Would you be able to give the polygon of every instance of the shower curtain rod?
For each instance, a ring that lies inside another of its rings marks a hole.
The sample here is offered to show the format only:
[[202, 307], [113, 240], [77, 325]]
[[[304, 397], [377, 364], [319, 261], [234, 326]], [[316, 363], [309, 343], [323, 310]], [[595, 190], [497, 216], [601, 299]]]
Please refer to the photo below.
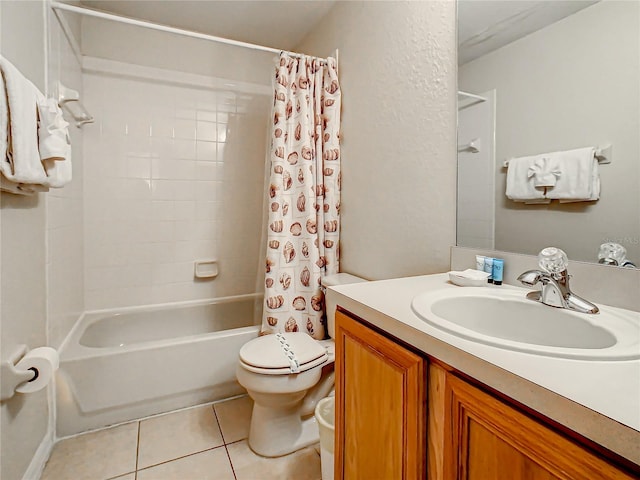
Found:
[[[245, 42], [215, 36], [155, 23], [131, 18], [84, 7], [80, 7], [55, 1], [50, 1], [51, 8], [55, 10], [62, 10], [103, 19], [141, 27], [185, 36], [209, 41], [278, 54], [284, 52], [298, 58], [307, 56], [303, 54]], [[313, 57], [325, 62], [326, 58]], [[336, 51], [336, 61], [337, 59], [337, 49]]]

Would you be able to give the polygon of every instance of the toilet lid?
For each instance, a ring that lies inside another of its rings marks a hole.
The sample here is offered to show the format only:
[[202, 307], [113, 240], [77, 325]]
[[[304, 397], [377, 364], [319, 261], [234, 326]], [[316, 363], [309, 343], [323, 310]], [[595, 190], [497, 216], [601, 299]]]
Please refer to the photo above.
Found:
[[[267, 370], [263, 373], [284, 374], [290, 374], [290, 360], [276, 335], [265, 335], [249, 341], [241, 347], [239, 355], [242, 363], [251, 370]], [[294, 355], [300, 367], [299, 371], [303, 371], [323, 363], [327, 360], [327, 352], [325, 347], [305, 333], [299, 332], [287, 332], [281, 334], [287, 344], [289, 349]]]

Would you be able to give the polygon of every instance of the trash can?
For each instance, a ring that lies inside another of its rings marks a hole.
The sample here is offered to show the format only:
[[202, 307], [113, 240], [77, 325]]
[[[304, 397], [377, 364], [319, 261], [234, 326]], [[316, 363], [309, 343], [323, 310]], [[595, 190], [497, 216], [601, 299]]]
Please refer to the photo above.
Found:
[[322, 480], [334, 480], [334, 441], [335, 419], [335, 397], [331, 396], [320, 400], [315, 409], [315, 417], [318, 422], [320, 437], [321, 473]]

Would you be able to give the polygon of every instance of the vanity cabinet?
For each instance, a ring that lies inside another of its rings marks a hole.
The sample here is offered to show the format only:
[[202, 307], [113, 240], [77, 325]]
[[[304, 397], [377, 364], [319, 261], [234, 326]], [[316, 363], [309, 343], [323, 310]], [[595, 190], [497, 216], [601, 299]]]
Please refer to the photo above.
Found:
[[336, 423], [335, 478], [344, 480], [371, 479], [415, 480], [425, 478], [426, 396], [426, 360], [422, 357], [341, 312], [336, 312]]
[[620, 479], [638, 478], [626, 474], [576, 443], [546, 425], [451, 373], [433, 362], [429, 367], [429, 423], [428, 436], [429, 480], [439, 480], [452, 479], [479, 480], [517, 479], [536, 480], [563, 479], [567, 480]]
[[342, 312], [336, 312], [336, 419], [335, 480], [368, 479], [385, 480], [408, 479], [451, 480], [580, 480], [637, 479], [545, 423], [461, 377], [455, 370], [437, 360], [421, 355]]

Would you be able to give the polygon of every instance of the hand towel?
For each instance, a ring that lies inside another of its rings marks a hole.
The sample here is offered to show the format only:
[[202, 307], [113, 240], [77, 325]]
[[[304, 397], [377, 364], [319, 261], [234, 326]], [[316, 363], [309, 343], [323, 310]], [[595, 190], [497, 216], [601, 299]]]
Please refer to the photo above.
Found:
[[43, 99], [38, 102], [39, 122], [39, 153], [47, 175], [46, 185], [55, 188], [62, 187], [72, 180], [71, 148], [67, 122], [63, 119], [62, 112], [54, 99]]
[[529, 170], [536, 166], [535, 162], [540, 159], [540, 156], [517, 157], [509, 160], [507, 173], [506, 188], [506, 196], [510, 199], [517, 202], [536, 203], [547, 203], [544, 194], [545, 188], [536, 188], [534, 176], [529, 176]]
[[533, 165], [529, 167], [527, 174], [529, 178], [533, 177], [535, 188], [548, 187], [552, 187], [556, 185], [557, 178], [560, 178], [561, 172], [556, 162], [554, 162], [552, 158], [548, 156], [543, 156], [535, 158]]
[[64, 160], [67, 153], [67, 146], [70, 144], [68, 130], [67, 128], [69, 124], [65, 121], [61, 110], [53, 98], [42, 99], [38, 104], [39, 122], [38, 134], [39, 140], [39, 151], [42, 162], [48, 159], [59, 160]]
[[65, 149], [64, 157], [63, 161], [56, 158], [50, 158], [43, 160], [43, 164], [47, 173], [48, 177], [46, 185], [53, 188], [58, 188], [62, 187], [70, 182], [72, 178], [71, 147], [71, 145], [67, 145]]
[[600, 184], [598, 166], [598, 161], [595, 157], [595, 147], [586, 147], [567, 151], [555, 152], [548, 155], [558, 167], [562, 173], [558, 179], [555, 186], [547, 189], [546, 197], [552, 199], [557, 199], [564, 203], [582, 201], [594, 201], [599, 199], [600, 189]]

